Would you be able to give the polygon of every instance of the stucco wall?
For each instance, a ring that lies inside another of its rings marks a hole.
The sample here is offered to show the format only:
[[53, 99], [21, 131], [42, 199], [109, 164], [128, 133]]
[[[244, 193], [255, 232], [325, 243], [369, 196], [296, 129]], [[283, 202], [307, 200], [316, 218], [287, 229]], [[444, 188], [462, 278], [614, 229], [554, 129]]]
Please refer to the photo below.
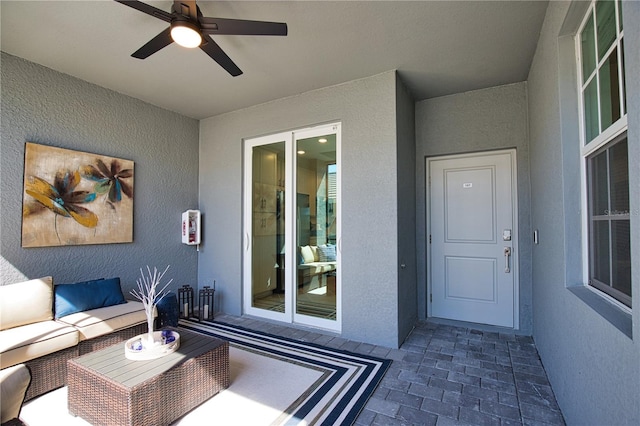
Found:
[[201, 281], [216, 280], [221, 310], [238, 316], [242, 311], [243, 208], [243, 139], [337, 121], [342, 122], [342, 199], [342, 265], [343, 312], [342, 337], [394, 347], [398, 345], [398, 291], [397, 192], [395, 103], [396, 73], [388, 72], [376, 76], [314, 91], [203, 120], [200, 127], [200, 205], [205, 218], [204, 239], [199, 258], [199, 276]]
[[[640, 424], [640, 406], [637, 399], [640, 386], [640, 349], [638, 345], [640, 321], [635, 300], [630, 337], [603, 316], [603, 310], [588, 304], [575, 292], [575, 285], [581, 284], [580, 189], [578, 116], [572, 34], [577, 30], [576, 3], [571, 8], [569, 2], [550, 2], [529, 77], [529, 93], [532, 200], [532, 227], [540, 230], [540, 244], [533, 250], [533, 274], [534, 338], [557, 399], [568, 424]], [[640, 172], [638, 166], [640, 149], [640, 81], [630, 76], [640, 75], [640, 2], [624, 2], [625, 57], [627, 81], [628, 133], [631, 217], [632, 293], [635, 299], [640, 293], [640, 217]]]
[[400, 266], [398, 274], [398, 310], [399, 344], [403, 341], [415, 325], [418, 317], [416, 262], [416, 244], [415, 237], [416, 233], [415, 176], [415, 102], [400, 78], [398, 77], [396, 94], [397, 148], [398, 200], [398, 257]]
[[[417, 249], [418, 267], [417, 274], [419, 283], [426, 283], [426, 221], [425, 204], [426, 186], [426, 170], [425, 161], [427, 157], [451, 154], [475, 152], [511, 148], [515, 148], [517, 157], [519, 249], [519, 333], [530, 334], [532, 329], [531, 284], [531, 248], [532, 240], [530, 222], [529, 149], [528, 141], [527, 100], [527, 83], [517, 83], [503, 86], [422, 101], [416, 104], [416, 167]], [[418, 286], [419, 315], [424, 319], [427, 315], [427, 284]]]
[[[173, 289], [182, 284], [197, 284], [197, 257], [195, 248], [182, 245], [180, 241], [181, 212], [189, 208], [197, 208], [198, 122], [10, 55], [1, 53], [1, 172], [0, 220], [1, 230], [0, 255], [0, 283], [6, 284], [52, 274], [55, 284], [104, 277], [120, 276], [126, 295], [140, 274], [139, 269], [146, 266], [163, 268], [170, 263], [171, 267], [164, 280], [173, 279]], [[24, 146], [26, 141], [133, 160], [135, 164], [134, 243], [91, 245], [22, 249], [21, 244]]]

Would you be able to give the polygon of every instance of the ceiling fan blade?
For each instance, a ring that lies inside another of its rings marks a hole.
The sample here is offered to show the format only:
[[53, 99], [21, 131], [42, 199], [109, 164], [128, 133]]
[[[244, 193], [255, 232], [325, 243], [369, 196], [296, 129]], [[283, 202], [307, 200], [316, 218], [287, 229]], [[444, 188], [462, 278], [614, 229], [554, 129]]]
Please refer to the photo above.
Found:
[[170, 35], [170, 26], [164, 30], [131, 55], [133, 57], [140, 59], [144, 59], [155, 53], [173, 42], [173, 40]]
[[147, 14], [162, 20], [170, 23], [172, 18], [171, 14], [162, 10], [139, 1], [131, 0], [114, 0], [117, 2], [130, 7]]
[[233, 35], [263, 35], [286, 36], [288, 31], [286, 23], [232, 19], [208, 17], [199, 17], [199, 20], [202, 32], [206, 34]]
[[237, 66], [215, 42], [209, 36], [205, 34], [203, 37], [204, 42], [200, 45], [200, 49], [206, 53], [231, 75], [235, 77], [241, 75], [242, 72]]
[[191, 18], [194, 22], [197, 21], [198, 13], [198, 9], [195, 0], [174, 0], [174, 4], [172, 8], [172, 11]]

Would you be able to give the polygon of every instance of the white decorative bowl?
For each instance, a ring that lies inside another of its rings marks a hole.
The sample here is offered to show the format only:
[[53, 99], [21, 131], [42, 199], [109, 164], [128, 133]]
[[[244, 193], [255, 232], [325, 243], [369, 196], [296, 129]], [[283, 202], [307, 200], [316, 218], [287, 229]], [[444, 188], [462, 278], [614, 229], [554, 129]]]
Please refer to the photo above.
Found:
[[180, 334], [174, 331], [164, 331], [165, 334], [168, 333], [175, 339], [168, 343], [163, 343], [165, 339], [162, 338], [163, 331], [153, 331], [154, 341], [153, 345], [148, 345], [148, 333], [139, 335], [130, 339], [125, 342], [125, 358], [132, 360], [150, 360], [160, 358], [176, 351], [180, 345]]

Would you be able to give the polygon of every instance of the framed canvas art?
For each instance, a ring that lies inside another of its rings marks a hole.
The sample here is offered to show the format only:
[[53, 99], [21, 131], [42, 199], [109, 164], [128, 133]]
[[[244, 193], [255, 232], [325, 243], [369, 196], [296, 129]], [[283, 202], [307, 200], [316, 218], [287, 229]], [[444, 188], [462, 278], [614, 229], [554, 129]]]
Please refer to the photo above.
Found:
[[22, 247], [41, 247], [95, 244], [125, 243], [133, 241], [134, 161], [26, 142], [25, 147], [23, 205], [22, 222]]

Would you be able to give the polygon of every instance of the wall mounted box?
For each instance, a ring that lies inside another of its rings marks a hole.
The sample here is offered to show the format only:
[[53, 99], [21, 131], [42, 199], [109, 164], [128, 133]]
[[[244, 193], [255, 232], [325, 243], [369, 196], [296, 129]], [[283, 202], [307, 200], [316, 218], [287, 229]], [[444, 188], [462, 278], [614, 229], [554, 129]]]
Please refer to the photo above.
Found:
[[201, 214], [199, 210], [186, 210], [182, 215], [182, 243], [189, 245], [199, 245], [201, 240]]

